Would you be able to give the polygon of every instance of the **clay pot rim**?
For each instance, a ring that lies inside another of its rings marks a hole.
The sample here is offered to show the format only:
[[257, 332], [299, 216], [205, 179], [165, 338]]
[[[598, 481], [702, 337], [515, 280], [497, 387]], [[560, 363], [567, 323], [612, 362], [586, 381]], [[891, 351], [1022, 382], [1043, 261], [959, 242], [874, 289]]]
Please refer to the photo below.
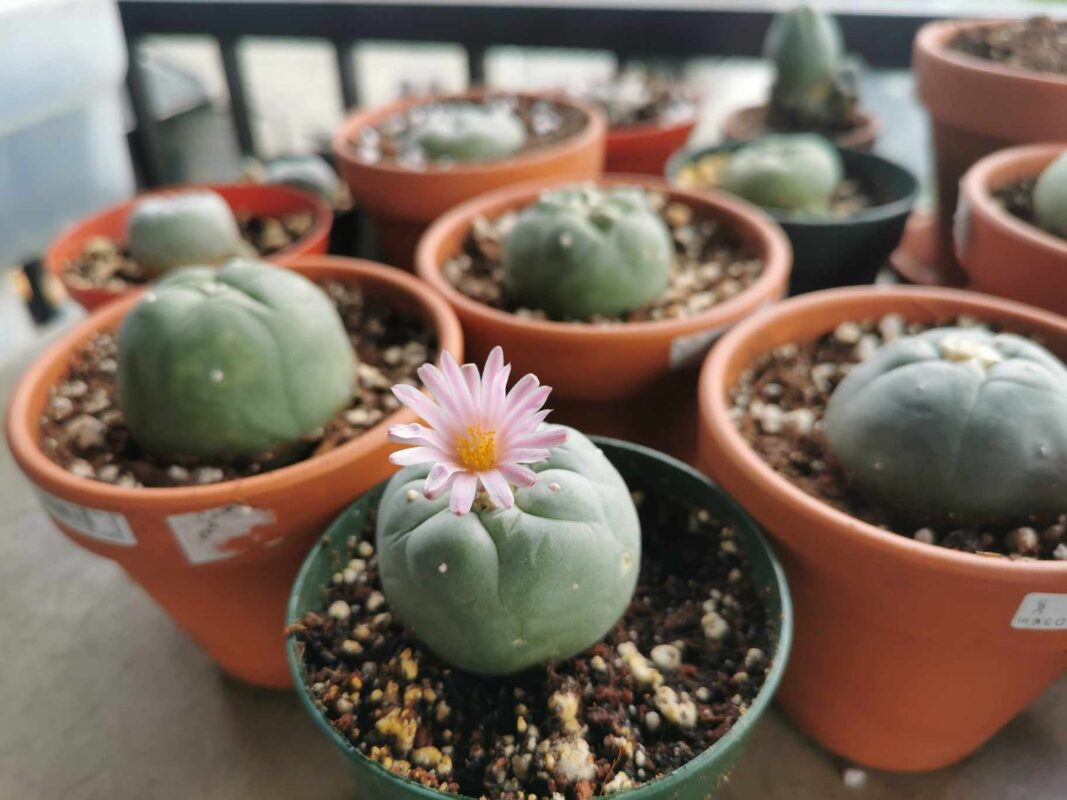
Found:
[[[773, 294], [773, 287], [787, 280], [792, 261], [792, 248], [784, 232], [760, 208], [725, 193], [692, 191], [669, 185], [659, 177], [623, 174], [606, 174], [589, 182], [567, 178], [543, 179], [510, 186], [477, 196], [438, 218], [420, 239], [415, 256], [416, 273], [444, 297], [461, 315], [475, 317], [484, 323], [559, 339], [594, 339], [612, 343], [628, 343], [636, 335], [667, 335], [707, 329], [739, 315], [749, 303], [751, 297]], [[741, 217], [765, 248], [763, 271], [754, 283], [736, 296], [694, 315], [673, 319], [601, 325], [525, 318], [490, 306], [463, 294], [446, 279], [436, 257], [442, 239], [457, 229], [471, 230], [474, 219], [491, 207], [502, 208], [492, 214], [493, 218], [523, 201], [533, 202], [544, 190], [590, 182], [598, 186], [625, 185], [663, 192], [673, 199], [683, 199], [693, 207], [723, 210]]]
[[[44, 385], [45, 374], [59, 361], [68, 359], [71, 351], [99, 330], [114, 328], [147, 289], [143, 287], [89, 315], [43, 352], [19, 380], [7, 411], [6, 428], [9, 446], [17, 463], [34, 483], [51, 492], [66, 496], [96, 497], [114, 507], [167, 508], [185, 503], [201, 505], [231, 501], [235, 495], [246, 496], [300, 485], [345, 461], [356, 462], [382, 442], [390, 425], [416, 421], [416, 415], [402, 406], [354, 439], [330, 451], [266, 473], [205, 485], [178, 487], [122, 487], [74, 475], [47, 457], [40, 447], [37, 417], [32, 411], [37, 396], [50, 387]], [[447, 350], [461, 360], [463, 349], [462, 327], [451, 308], [430, 288], [410, 274], [376, 262], [332, 256], [294, 256], [281, 265], [304, 275], [308, 272], [347, 273], [355, 283], [370, 281], [387, 285], [411, 297], [436, 329], [440, 355]]]
[[1050, 161], [1063, 153], [1067, 153], [1067, 143], [1040, 143], [1013, 147], [998, 151], [981, 159], [970, 168], [961, 181], [961, 197], [965, 197], [972, 213], [980, 214], [1005, 235], [1023, 240], [1031, 247], [1064, 259], [1064, 269], [1067, 270], [1067, 240], [1016, 217], [994, 200], [992, 192], [997, 186], [992, 185], [998, 173], [1015, 163], [1034, 161], [1048, 156]]
[[[247, 183], [187, 183], [164, 186], [139, 193], [134, 197], [112, 205], [68, 225], [53, 239], [45, 253], [44, 262], [48, 271], [59, 279], [66, 289], [70, 287], [66, 269], [67, 263], [60, 258], [56, 251], [59, 245], [73, 238], [87, 237], [90, 229], [95, 228], [102, 219], [126, 207], [132, 210], [134, 204], [145, 198], [186, 192], [207, 190], [222, 194], [225, 201], [227, 189], [258, 190], [263, 193], [300, 201], [310, 205], [313, 215], [313, 224], [303, 235], [278, 252], [269, 256], [255, 256], [261, 260], [277, 263], [288, 255], [305, 247], [311, 242], [328, 236], [333, 223], [334, 211], [321, 197], [283, 184]], [[127, 297], [131, 291], [142, 289], [146, 284], [129, 284], [123, 289], [110, 289], [103, 287], [78, 287], [78, 291], [91, 291], [115, 299]]]
[[[858, 149], [858, 143], [864, 142], [871, 147], [882, 131], [882, 125], [879, 117], [872, 112], [858, 106], [853, 113], [855, 123], [852, 128], [839, 132], [832, 136], [816, 131], [780, 131], [767, 129], [764, 125], [764, 135], [768, 133], [813, 133], [827, 139], [839, 147]], [[749, 116], [765, 118], [769, 108], [769, 103], [765, 102], [741, 107], [734, 110], [727, 115], [722, 124], [724, 135], [738, 121]]]
[[1053, 87], [1061, 87], [1067, 83], [1067, 75], [1060, 76], [1053, 73], [1039, 72], [1005, 64], [958, 51], [949, 46], [950, 39], [963, 30], [987, 27], [996, 27], [1020, 21], [1015, 18], [994, 18], [990, 19], [941, 20], [928, 23], [921, 28], [916, 36], [915, 49], [931, 60], [939, 62], [944, 67], [969, 70], [1019, 81], [1035, 81]]
[[1017, 302], [957, 289], [921, 287], [841, 287], [791, 298], [737, 323], [712, 349], [701, 370], [698, 387], [700, 424], [715, 432], [716, 441], [733, 468], [748, 473], [752, 482], [764, 485], [766, 491], [782, 495], [812, 523], [898, 559], [957, 574], [994, 579], [1045, 578], [1067, 572], [1067, 562], [1045, 561], [1022, 561], [980, 556], [918, 542], [904, 535], [885, 530], [850, 515], [809, 494], [775, 471], [745, 440], [728, 413], [726, 373], [738, 350], [750, 340], [757, 339], [780, 322], [819, 309], [830, 332], [856, 301], [879, 299], [890, 314], [895, 303], [927, 299], [955, 304], [962, 312], [978, 313], [986, 318], [1008, 318], [1040, 329], [1055, 328], [1067, 336], [1067, 318]]
[[690, 117], [665, 124], [654, 122], [644, 122], [627, 125], [609, 126], [607, 130], [607, 139], [609, 143], [615, 143], [628, 142], [639, 139], [658, 136], [667, 133], [672, 133], [695, 129], [699, 120], [699, 106]]
[[[918, 178], [904, 166], [876, 154], [834, 144], [835, 148], [844, 156], [864, 162], [871, 167], [895, 172], [909, 181], [911, 188], [907, 193], [891, 201], [859, 210], [844, 217], [820, 216], [791, 210], [760, 206], [761, 210], [780, 224], [796, 227], [815, 228], [838, 227], [879, 222], [910, 213], [917, 200], [920, 189]], [[681, 167], [703, 156], [732, 151], [747, 143], [741, 142], [718, 144], [690, 151], [683, 150], [674, 154], [668, 162], [665, 171], [667, 181], [673, 186]]]
[[[346, 118], [331, 140], [331, 149], [337, 159], [365, 171], [379, 173], [382, 181], [394, 176], [455, 176], [461, 178], [495, 173], [504, 168], [535, 166], [554, 161], [563, 153], [582, 150], [607, 135], [607, 124], [604, 116], [598, 109], [572, 98], [531, 91], [514, 91], [479, 88], [464, 92], [404, 98], [390, 103], [356, 111]], [[516, 97], [532, 100], [548, 99], [581, 111], [586, 117], [586, 125], [574, 134], [554, 143], [538, 147], [530, 151], [483, 162], [442, 167], [432, 165], [416, 168], [407, 167], [391, 162], [369, 162], [358, 157], [350, 142], [358, 132], [385, 119], [415, 106], [436, 102], [463, 101], [481, 101], [488, 96]]]
[[[781, 685], [794, 646], [796, 613], [792, 594], [785, 571], [761, 524], [717, 483], [691, 466], [673, 457], [642, 445], [601, 436], [590, 436], [592, 442], [609, 450], [620, 450], [663, 462], [701, 483], [708, 494], [717, 494], [743, 524], [739, 536], [767, 556], [773, 575], [773, 589], [760, 591], [764, 597], [777, 591], [780, 607], [773, 659], [764, 681], [747, 712], [739, 718], [725, 735], [680, 766], [643, 784], [617, 793], [619, 799], [661, 798], [665, 792], [685, 786], [693, 775], [710, 766], [720, 757], [744, 746], [745, 740], [770, 706]], [[302, 659], [298, 652], [298, 645], [291, 634], [285, 634], [286, 656], [294, 689], [304, 710], [310, 715], [316, 726], [344, 756], [396, 787], [412, 800], [475, 800], [471, 796], [449, 794], [395, 774], [365, 755], [330, 725], [322, 711], [315, 706], [304, 680]], [[286, 609], [286, 624], [299, 621], [300, 592], [328, 544], [333, 525], [365, 496], [380, 490], [384, 482], [354, 500], [337, 515], [304, 558], [291, 589]]]

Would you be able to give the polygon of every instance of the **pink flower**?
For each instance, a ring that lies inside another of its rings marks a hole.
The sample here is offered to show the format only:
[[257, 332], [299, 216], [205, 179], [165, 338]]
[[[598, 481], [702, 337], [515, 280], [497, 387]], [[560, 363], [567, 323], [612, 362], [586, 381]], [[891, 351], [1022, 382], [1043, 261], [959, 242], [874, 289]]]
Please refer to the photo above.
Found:
[[559, 428], [537, 430], [550, 411], [541, 409], [552, 389], [528, 373], [507, 392], [506, 387], [512, 366], [504, 364], [502, 348], [494, 347], [480, 376], [476, 364], [459, 365], [450, 353], [443, 353], [441, 370], [427, 363], [418, 370], [419, 377], [433, 395], [436, 403], [412, 386], [400, 384], [391, 388], [397, 398], [430, 425], [415, 424], [395, 425], [389, 429], [389, 440], [412, 447], [392, 454], [391, 462], [403, 466], [434, 463], [424, 484], [424, 496], [433, 500], [451, 490], [450, 509], [456, 516], [468, 513], [472, 506], [480, 483], [494, 504], [507, 509], [514, 505], [512, 484], [526, 488], [536, 483], [536, 472], [523, 465], [547, 459], [551, 449], [566, 442], [566, 430]]

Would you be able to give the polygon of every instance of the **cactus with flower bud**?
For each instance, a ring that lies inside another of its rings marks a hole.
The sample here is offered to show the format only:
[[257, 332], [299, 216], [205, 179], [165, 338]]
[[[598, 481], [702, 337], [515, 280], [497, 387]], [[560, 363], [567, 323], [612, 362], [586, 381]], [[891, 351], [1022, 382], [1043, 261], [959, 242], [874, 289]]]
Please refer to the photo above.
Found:
[[871, 498], [889, 504], [918, 519], [965, 523], [1010, 522], [1061, 510], [1067, 493], [1067, 367], [1046, 349], [1022, 337], [979, 329], [939, 328], [887, 344], [849, 373], [832, 394], [823, 422], [825, 438], [847, 479]]
[[548, 412], [541, 409], [551, 390], [529, 374], [506, 391], [510, 370], [499, 347], [493, 349], [481, 374], [473, 363], [460, 366], [446, 352], [441, 369], [425, 364], [418, 373], [436, 399], [432, 400], [410, 386], [394, 386], [395, 396], [428, 423], [393, 426], [389, 438], [410, 448], [394, 454], [393, 461], [404, 467], [387, 485], [380, 504], [376, 534], [383, 588], [394, 611], [427, 647], [458, 668], [481, 674], [511, 674], [551, 660], [565, 659], [598, 641], [623, 614], [636, 587], [641, 553], [640, 527], [633, 500], [621, 476], [594, 443], [573, 429], [543, 423]]

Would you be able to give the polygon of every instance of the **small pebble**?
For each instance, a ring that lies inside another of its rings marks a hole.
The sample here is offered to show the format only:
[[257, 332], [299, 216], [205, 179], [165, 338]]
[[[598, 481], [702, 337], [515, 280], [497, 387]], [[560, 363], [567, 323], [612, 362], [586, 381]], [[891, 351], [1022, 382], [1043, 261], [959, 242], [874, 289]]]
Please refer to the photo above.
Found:
[[350, 617], [351, 611], [350, 605], [342, 600], [337, 600], [330, 605], [327, 612], [330, 617], [339, 620], [345, 620]]
[[849, 789], [858, 790], [864, 788], [867, 783], [868, 776], [866, 771], [859, 768], [852, 767], [844, 770], [842, 777], [844, 785]]

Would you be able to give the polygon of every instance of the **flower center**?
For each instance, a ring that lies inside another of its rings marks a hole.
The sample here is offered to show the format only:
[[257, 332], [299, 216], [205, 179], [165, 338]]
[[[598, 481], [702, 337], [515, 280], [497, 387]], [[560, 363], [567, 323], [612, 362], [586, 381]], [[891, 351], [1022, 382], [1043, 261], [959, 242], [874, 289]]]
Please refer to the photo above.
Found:
[[457, 436], [455, 443], [459, 463], [465, 469], [473, 472], [488, 471], [496, 465], [496, 432], [483, 430], [478, 424], [467, 427], [466, 435]]

